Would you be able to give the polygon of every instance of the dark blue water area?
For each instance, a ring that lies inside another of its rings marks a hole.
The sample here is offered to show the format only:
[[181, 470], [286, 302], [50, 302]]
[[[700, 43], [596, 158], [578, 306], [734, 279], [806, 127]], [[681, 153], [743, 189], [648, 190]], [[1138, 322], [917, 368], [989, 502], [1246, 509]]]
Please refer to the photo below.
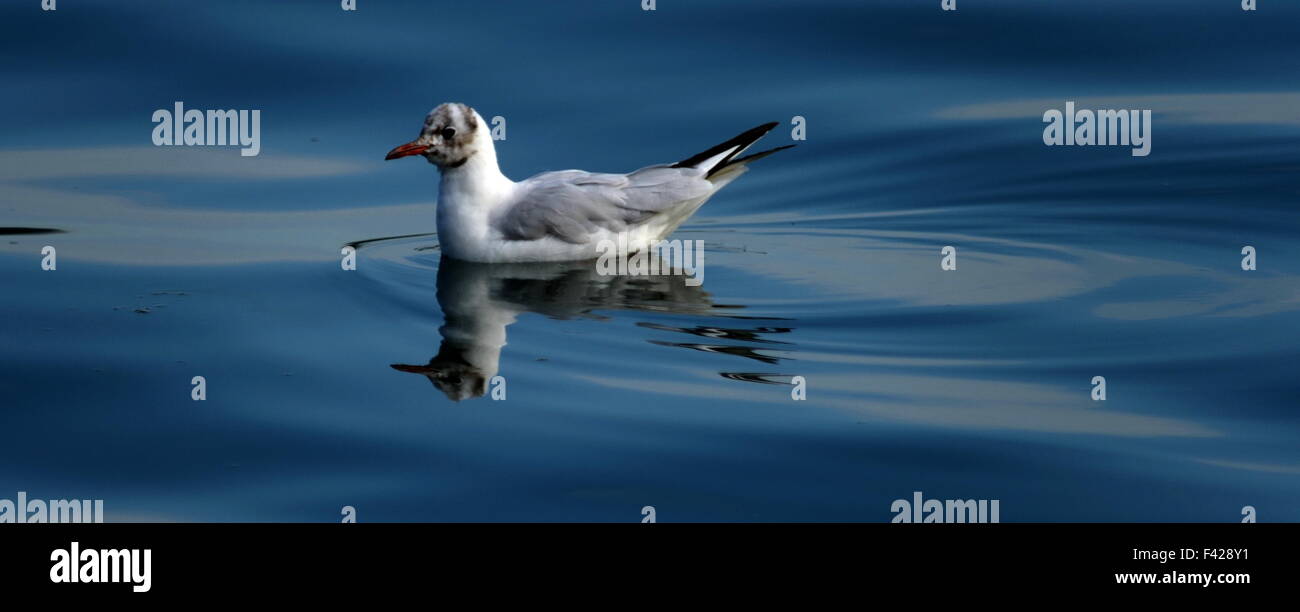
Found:
[[[45, 13], [36, 1], [0, 7], [0, 68], [8, 92], [0, 106], [0, 498], [103, 498], [108, 521], [334, 521], [351, 505], [361, 521], [637, 521], [648, 504], [662, 521], [891, 521], [893, 499], [999, 499], [1001, 521], [1238, 521], [1247, 505], [1264, 521], [1300, 521], [1300, 385], [1294, 371], [1300, 352], [1300, 104], [1298, 4], [1263, 0], [1253, 15], [1233, 1], [1065, 2], [959, 0], [955, 13], [928, 1], [661, 1], [652, 13], [637, 1], [444, 3], [360, 1], [354, 14], [331, 2], [65, 2]], [[497, 148], [504, 173], [515, 179], [563, 167], [617, 172], [681, 159], [767, 120], [782, 123], [762, 144], [800, 146], [757, 163], [673, 235], [706, 246], [702, 286], [674, 277], [602, 276], [588, 263], [483, 265], [442, 259], [435, 225], [437, 170], [417, 158], [383, 162], [386, 151], [415, 137], [430, 107], [459, 100], [508, 125]], [[242, 158], [235, 147], [153, 147], [151, 114], [180, 100], [189, 108], [261, 110], [261, 154]], [[1087, 109], [1151, 109], [1151, 155], [1131, 156], [1129, 146], [1045, 147], [1043, 113], [1070, 102]], [[41, 270], [42, 246], [57, 247], [57, 270]], [[357, 270], [339, 267], [345, 244], [357, 246]], [[957, 270], [939, 268], [944, 246], [957, 248]], [[191, 400], [192, 377], [206, 378], [207, 400]], [[791, 141], [793, 117], [806, 118], [807, 140]], [[1257, 250], [1257, 270], [1241, 270], [1243, 246]], [[1093, 376], [1107, 378], [1107, 400], [1093, 401]], [[804, 377], [807, 400], [791, 399], [793, 377]], [[497, 375], [505, 381], [505, 401], [491, 399]]]

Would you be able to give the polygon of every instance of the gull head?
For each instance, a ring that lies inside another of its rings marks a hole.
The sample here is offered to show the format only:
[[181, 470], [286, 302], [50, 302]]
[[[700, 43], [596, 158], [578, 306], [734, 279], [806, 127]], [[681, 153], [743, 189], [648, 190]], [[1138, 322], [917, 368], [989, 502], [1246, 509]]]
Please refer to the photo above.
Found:
[[444, 103], [433, 109], [426, 117], [418, 138], [412, 142], [398, 146], [390, 151], [384, 159], [389, 160], [415, 155], [423, 155], [427, 161], [443, 170], [460, 167], [485, 148], [492, 147], [491, 138], [483, 139], [488, 133], [481, 116], [472, 108], [462, 103]]
[[464, 350], [460, 347], [451, 346], [445, 341], [438, 354], [425, 365], [401, 364], [391, 364], [390, 367], [398, 371], [423, 375], [449, 399], [456, 402], [484, 396], [487, 392], [490, 375], [495, 375], [495, 370], [489, 373], [469, 363]]

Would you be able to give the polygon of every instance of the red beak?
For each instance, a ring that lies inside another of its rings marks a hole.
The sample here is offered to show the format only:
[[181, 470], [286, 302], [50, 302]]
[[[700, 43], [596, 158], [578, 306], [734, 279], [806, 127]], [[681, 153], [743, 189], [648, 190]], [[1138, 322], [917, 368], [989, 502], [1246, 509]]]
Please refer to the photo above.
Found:
[[401, 145], [393, 149], [386, 155], [385, 160], [390, 160], [413, 155], [417, 155], [425, 153], [430, 146], [413, 142], [405, 144]]

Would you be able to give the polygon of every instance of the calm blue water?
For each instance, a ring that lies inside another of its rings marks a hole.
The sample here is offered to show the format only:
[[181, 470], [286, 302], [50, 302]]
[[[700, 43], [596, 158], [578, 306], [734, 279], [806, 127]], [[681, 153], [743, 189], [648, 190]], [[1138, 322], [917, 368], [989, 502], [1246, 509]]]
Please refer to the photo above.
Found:
[[[345, 504], [363, 521], [637, 521], [648, 504], [662, 521], [889, 521], [899, 497], [1000, 499], [1002, 521], [1237, 521], [1248, 504], [1262, 521], [1300, 521], [1300, 240], [1299, 3], [1263, 0], [1254, 15], [1232, 0], [960, 1], [957, 12], [941, 12], [938, 0], [662, 1], [649, 13], [635, 0], [568, 2], [360, 2], [354, 14], [330, 2], [61, 2], [53, 13], [28, 0], [0, 7], [0, 228], [0, 364], [0, 497], [102, 498], [109, 521], [337, 521]], [[417, 160], [383, 162], [385, 151], [414, 137], [431, 106], [454, 99], [508, 120], [497, 154], [510, 177], [569, 167], [616, 172], [683, 158], [763, 121], [781, 121], [768, 146], [790, 143], [791, 117], [807, 118], [807, 141], [764, 162], [718, 195], [676, 235], [706, 243], [705, 282], [596, 276], [589, 265], [481, 266], [441, 261], [433, 234], [361, 243], [356, 272], [339, 269], [342, 244], [435, 231], [436, 169]], [[1072, 99], [1081, 108], [1152, 109], [1152, 154], [1133, 158], [1126, 147], [1044, 147], [1041, 114]], [[262, 154], [245, 158], [232, 147], [152, 147], [150, 115], [181, 100], [191, 109], [261, 109]], [[496, 373], [507, 380], [506, 401], [472, 396]], [[958, 270], [940, 270], [940, 248], [957, 246]], [[207, 378], [207, 401], [190, 400], [192, 376]], [[43, 245], [58, 248], [57, 271], [41, 270]], [[1242, 246], [1257, 248], [1258, 270], [1241, 270]], [[791, 377], [805, 377], [807, 400], [791, 400]], [[1090, 399], [1096, 375], [1107, 377], [1107, 401]]]

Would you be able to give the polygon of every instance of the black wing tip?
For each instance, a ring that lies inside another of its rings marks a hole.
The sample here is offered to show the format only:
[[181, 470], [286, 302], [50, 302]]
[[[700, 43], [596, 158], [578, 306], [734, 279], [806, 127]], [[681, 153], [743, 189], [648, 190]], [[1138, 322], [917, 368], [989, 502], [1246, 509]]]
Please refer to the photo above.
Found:
[[[712, 157], [730, 148], [738, 146], [743, 148], [749, 146], [781, 123], [774, 121], [754, 127], [722, 143], [690, 157], [682, 160], [672, 165], [673, 168], [693, 167]], [[725, 165], [730, 160], [723, 160], [717, 167]]]
[[748, 130], [724, 144], [731, 145], [738, 144], [742, 142], [746, 144], [752, 143], [777, 127], [781, 123], [774, 121], [757, 126]]

